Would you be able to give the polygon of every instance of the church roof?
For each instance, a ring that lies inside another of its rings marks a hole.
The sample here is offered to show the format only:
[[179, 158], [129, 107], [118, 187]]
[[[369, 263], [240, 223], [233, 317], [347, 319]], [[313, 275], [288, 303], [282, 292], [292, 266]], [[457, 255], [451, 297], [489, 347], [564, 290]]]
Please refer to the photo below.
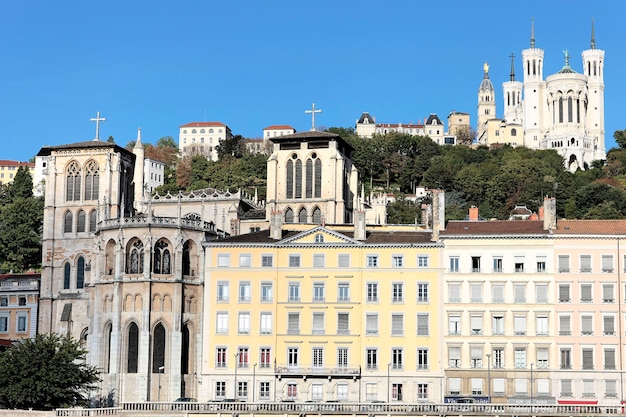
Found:
[[85, 141], [61, 145], [53, 146], [46, 146], [42, 147], [36, 156], [49, 156], [52, 152], [65, 150], [72, 149], [91, 149], [114, 148], [116, 152], [129, 154], [134, 155], [132, 152], [114, 143], [100, 140], [91, 140], [89, 141]]
[[334, 133], [318, 131], [306, 131], [292, 134], [266, 138], [270, 141], [276, 143], [303, 142], [326, 140], [339, 142], [343, 147], [352, 151], [355, 149], [339, 135]]

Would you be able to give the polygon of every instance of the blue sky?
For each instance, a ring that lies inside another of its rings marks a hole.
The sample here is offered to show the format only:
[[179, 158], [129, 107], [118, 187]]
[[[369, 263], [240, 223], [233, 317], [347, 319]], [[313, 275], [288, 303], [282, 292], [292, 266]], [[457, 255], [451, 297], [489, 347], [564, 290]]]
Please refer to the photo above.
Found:
[[193, 121], [220, 121], [245, 137], [261, 137], [263, 128], [275, 124], [288, 124], [301, 131], [310, 129], [311, 117], [304, 112], [314, 103], [323, 112], [316, 117], [317, 127], [352, 127], [362, 112], [367, 111], [380, 122], [418, 122], [435, 112], [444, 122], [451, 111], [468, 112], [475, 127], [478, 88], [483, 75], [483, 62], [488, 61], [497, 96], [498, 117], [502, 117], [502, 82], [509, 80], [510, 54], [516, 54], [517, 80], [521, 80], [521, 51], [529, 46], [531, 21], [534, 17], [536, 46], [545, 50], [544, 75], [555, 73], [563, 66], [565, 48], [570, 52], [572, 68], [582, 73], [581, 51], [590, 47], [591, 19], [595, 19], [596, 48], [605, 50], [605, 122], [607, 149], [614, 146], [613, 131], [626, 129], [622, 100], [626, 93], [626, 38], [623, 19], [626, 7], [621, 1], [550, 0], [517, 2], [454, 0], [443, 2], [389, 1], [238, 1], [180, 0], [36, 1], [6, 0], [0, 14], [0, 127], [1, 159], [29, 160], [45, 145], [59, 145], [95, 138], [95, 124], [89, 120], [99, 111], [107, 120], [100, 125], [100, 138], [112, 136], [120, 146], [135, 138], [140, 126], [144, 142], [155, 143], [161, 136], [171, 136], [178, 142], [178, 126]]

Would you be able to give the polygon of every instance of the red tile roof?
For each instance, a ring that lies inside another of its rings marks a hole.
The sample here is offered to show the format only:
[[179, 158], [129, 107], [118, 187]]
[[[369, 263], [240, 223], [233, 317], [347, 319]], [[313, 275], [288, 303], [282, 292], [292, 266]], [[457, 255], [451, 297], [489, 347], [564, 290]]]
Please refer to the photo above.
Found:
[[34, 168], [36, 164], [28, 162], [23, 162], [11, 160], [0, 160], [0, 166], [26, 166], [30, 168]]
[[219, 126], [226, 127], [226, 125], [220, 122], [191, 122], [180, 126], [180, 128], [187, 127], [202, 127]]
[[440, 237], [464, 235], [549, 235], [548, 231], [544, 230], [543, 225], [543, 221], [523, 220], [516, 221], [512, 220], [495, 220], [493, 221], [449, 221], [446, 226], [445, 230], [440, 232]]
[[626, 235], [626, 220], [557, 220], [557, 226], [554, 232], [555, 235], [564, 234], [605, 235]]
[[292, 127], [288, 125], [272, 125], [262, 129], [265, 130], [283, 130], [290, 129], [295, 131], [296, 130]]

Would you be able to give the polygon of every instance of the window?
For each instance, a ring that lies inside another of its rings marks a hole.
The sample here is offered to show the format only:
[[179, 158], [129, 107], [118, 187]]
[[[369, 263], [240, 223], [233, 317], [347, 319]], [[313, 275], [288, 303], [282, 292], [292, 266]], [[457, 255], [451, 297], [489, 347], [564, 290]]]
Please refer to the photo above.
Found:
[[262, 255], [261, 258], [261, 266], [264, 267], [272, 267], [273, 265], [273, 255]]
[[602, 284], [602, 302], [605, 303], [613, 303], [615, 302], [614, 291], [614, 285], [612, 284]]
[[526, 301], [526, 285], [524, 284], [515, 284], [514, 287], [514, 302], [517, 303], [525, 303]]
[[393, 383], [392, 386], [392, 390], [391, 394], [392, 400], [397, 401], [402, 401], [403, 399], [403, 385], [399, 383]]
[[500, 313], [501, 314], [496, 314], [493, 316], [492, 325], [492, 334], [495, 336], [500, 336], [504, 335], [504, 316]]
[[425, 336], [429, 335], [429, 314], [427, 313], [418, 313], [417, 316], [417, 335], [420, 336]]
[[549, 367], [549, 349], [547, 348], [537, 348], [536, 354], [537, 358], [537, 369], [548, 369]]
[[603, 319], [603, 335], [608, 336], [614, 336], [615, 334], [615, 318], [612, 316], [604, 316]]
[[337, 334], [340, 335], [346, 335], [350, 334], [349, 327], [349, 313], [337, 313]]
[[551, 380], [546, 378], [538, 378], [536, 381], [536, 391], [538, 396], [541, 397], [546, 397], [550, 395], [550, 384]]
[[378, 284], [376, 283], [367, 283], [367, 301], [370, 302], [378, 302]]
[[313, 368], [322, 368], [324, 365], [324, 352], [323, 348], [315, 347], [314, 347], [312, 351], [313, 363], [312, 362]]
[[20, 296], [18, 299], [18, 305], [21, 306], [26, 306], [26, 297], [24, 296]]
[[261, 285], [261, 301], [264, 302], [269, 302], [273, 301], [273, 286], [271, 282], [262, 282]]
[[17, 332], [26, 332], [27, 330], [27, 324], [26, 326], [27, 321], [27, 317], [24, 315], [21, 314], [17, 316]]
[[567, 336], [571, 335], [571, 317], [567, 315], [563, 315], [559, 316], [559, 335], [562, 336]]
[[295, 268], [300, 267], [300, 255], [289, 255], [289, 267]]
[[605, 397], [608, 398], [617, 398], [617, 381], [615, 380], [605, 380]]
[[377, 349], [375, 348], [367, 348], [366, 351], [366, 368], [369, 370], [374, 370], [378, 369], [377, 354]]
[[580, 255], [580, 272], [583, 273], [588, 273], [592, 271], [591, 264], [591, 255]]
[[536, 284], [536, 302], [539, 303], [547, 303], [548, 301], [548, 288], [547, 284]]
[[325, 334], [325, 328], [324, 324], [325, 322], [324, 317], [324, 313], [320, 312], [314, 312], [313, 315], [312, 330], [312, 334], [315, 335], [321, 335]]
[[460, 335], [461, 333], [461, 328], [460, 315], [455, 314], [449, 316], [448, 325], [448, 331], [449, 335]]
[[592, 294], [592, 285], [590, 284], [581, 284], [580, 288], [581, 294], [581, 303], [590, 303], [593, 301]]
[[349, 268], [350, 266], [350, 255], [348, 254], [338, 254], [338, 267], [341, 268]]
[[460, 302], [461, 300], [461, 285], [458, 283], [450, 283], [448, 286], [448, 296], [449, 302]]
[[470, 364], [471, 368], [482, 368], [483, 366], [483, 348], [481, 347], [472, 346], [471, 348], [470, 346]]
[[559, 303], [569, 303], [571, 302], [570, 291], [570, 285], [568, 284], [559, 284]]
[[522, 256], [515, 256], [514, 259], [514, 269], [516, 273], [519, 273], [524, 272], [524, 257]]
[[449, 272], [459, 272], [459, 257], [450, 257], [449, 260]]
[[429, 302], [429, 287], [428, 283], [418, 283], [417, 286], [417, 301], [418, 303]]
[[229, 299], [229, 283], [226, 281], [218, 281], [217, 286], [217, 301], [228, 301]]
[[582, 369], [587, 370], [589, 370], [594, 369], [593, 350], [592, 348], [582, 348]]
[[536, 261], [536, 272], [538, 273], [542, 273], [546, 272], [546, 259], [548, 259], [544, 256], [537, 256]]
[[218, 267], [229, 267], [230, 265], [230, 255], [228, 254], [218, 254]]
[[569, 348], [560, 348], [560, 369], [571, 369], [571, 349]]
[[375, 268], [378, 267], [378, 256], [376, 255], [367, 255], [366, 260], [366, 266], [371, 268]]
[[316, 233], [315, 240], [314, 238], [315, 243], [324, 243], [324, 235], [320, 233], [318, 233], [317, 235]]
[[350, 289], [349, 283], [339, 283], [338, 286], [338, 297], [337, 301], [340, 302], [349, 302], [350, 300], [350, 296], [349, 287]]
[[86, 228], [86, 213], [82, 210], [81, 209], [78, 213], [77, 218], [77, 226], [76, 230], [78, 233], [85, 232]]
[[482, 319], [483, 319], [482, 315], [471, 315], [470, 318], [471, 334], [474, 335], [482, 335]]
[[492, 381], [493, 386], [492, 389], [492, 394], [495, 396], [504, 396], [506, 393], [505, 388], [506, 384], [506, 380], [502, 378], [493, 378]]
[[492, 353], [493, 355], [493, 367], [497, 369], [503, 369], [504, 367], [504, 349], [502, 348], [494, 348]]
[[403, 266], [403, 256], [399, 255], [396, 255], [392, 256], [392, 267], [397, 268], [402, 268]]
[[79, 256], [77, 260], [76, 282], [76, 288], [80, 289], [85, 287], [84, 286], [85, 264], [85, 259], [81, 256]]
[[251, 291], [250, 282], [248, 281], [243, 281], [239, 283], [239, 301], [242, 302], [249, 302], [251, 299]]
[[601, 259], [602, 265], [602, 272], [607, 273], [612, 273], [614, 269], [613, 262], [613, 255], [602, 255]]
[[325, 266], [325, 255], [323, 254], [314, 254], [313, 257], [313, 267], [316, 268], [324, 268]]
[[594, 380], [583, 380], [583, 390], [582, 397], [585, 398], [595, 398]]
[[81, 172], [79, 164], [75, 161], [72, 161], [68, 167], [66, 174], [66, 201], [80, 201], [81, 181]]
[[448, 358], [449, 364], [448, 364], [450, 368], [460, 368], [461, 364], [461, 348], [457, 346], [452, 346], [448, 347]]
[[581, 318], [581, 334], [584, 336], [592, 336], [593, 334], [593, 316], [591, 315], [582, 315]]
[[493, 272], [502, 272], [503, 261], [502, 257], [494, 257], [493, 260]]
[[318, 282], [313, 284], [313, 301], [316, 302], [324, 302], [325, 300], [325, 284], [323, 283]]
[[482, 284], [477, 283], [474, 283], [470, 284], [470, 294], [471, 300], [469, 300], [473, 303], [481, 303], [482, 301]]
[[514, 351], [515, 368], [518, 369], [522, 369], [526, 368], [526, 349], [522, 347], [516, 347]]
[[0, 297], [0, 306], [4, 307], [8, 306], [8, 297], [4, 296], [2, 297]]
[[296, 347], [289, 347], [287, 350], [288, 359], [287, 357], [287, 363], [289, 367], [297, 367], [298, 365], [298, 348]]
[[403, 349], [401, 348], [392, 348], [391, 368], [395, 370], [402, 369], [403, 369]]
[[417, 262], [418, 260], [417, 264], [418, 268], [428, 268], [429, 264], [429, 256], [427, 255], [418, 255]]
[[216, 398], [224, 398], [226, 395], [226, 382], [224, 381], [216, 381], [215, 386], [215, 392]]
[[608, 370], [612, 370], [616, 369], [616, 358], [615, 353], [616, 353], [614, 348], [605, 348], [604, 351], [604, 369]]
[[216, 360], [215, 364], [216, 368], [226, 368], [227, 364], [227, 349], [224, 347], [217, 347], [216, 350]]
[[260, 349], [260, 365], [259, 363], [260, 368], [270, 368], [271, 366], [271, 349], [268, 347], [263, 347], [261, 348]]
[[392, 326], [391, 335], [394, 336], [401, 336], [404, 334], [403, 321], [403, 314], [399, 313], [393, 313], [392, 316]]
[[403, 301], [403, 284], [401, 283], [392, 283], [392, 303], [402, 303]]
[[366, 335], [378, 335], [378, 314], [376, 313], [367, 313], [366, 316]]
[[262, 312], [260, 318], [260, 333], [263, 335], [267, 335], [272, 334], [272, 313], [270, 312]]
[[514, 334], [517, 335], [526, 335], [527, 329], [527, 319], [525, 313], [524, 315], [520, 314], [516, 314], [514, 317]]
[[527, 389], [528, 380], [524, 378], [515, 378], [514, 381], [515, 394], [518, 395], [522, 396], [526, 396], [528, 392]]
[[251, 265], [251, 255], [249, 254], [240, 254], [239, 259], [239, 266], [242, 267], [250, 267]]
[[480, 267], [481, 269], [480, 263], [481, 257], [479, 256], [472, 256], [471, 258], [472, 272], [476, 273], [480, 272]]
[[300, 288], [300, 284], [296, 282], [290, 282], [288, 286], [288, 301], [291, 302], [299, 302], [300, 300], [300, 294], [299, 290]]
[[495, 303], [503, 303], [504, 301], [504, 285], [502, 284], [492, 284], [492, 302]]
[[429, 398], [428, 395], [428, 384], [422, 383], [418, 383], [417, 386], [417, 394], [418, 400], [426, 400]]
[[349, 358], [348, 353], [349, 353], [348, 348], [342, 347], [338, 348], [337, 349], [337, 364], [338, 368], [343, 369], [345, 370], [348, 366], [349, 362]]
[[448, 386], [449, 394], [452, 395], [460, 395], [461, 393], [461, 378], [449, 378], [448, 381]]
[[569, 259], [569, 255], [558, 255], [558, 272], [561, 273], [568, 273], [570, 272]]
[[0, 333], [8, 333], [8, 327], [9, 317], [6, 315], [0, 315]]
[[287, 333], [290, 334], [300, 334], [300, 326], [299, 313], [291, 312], [289, 313], [288, 314], [288, 324]]
[[420, 370], [426, 370], [429, 368], [428, 355], [428, 349], [426, 348], [418, 348], [417, 351], [417, 369]]
[[539, 336], [547, 336], [549, 333], [548, 320], [548, 316], [541, 315], [537, 315], [536, 318], [536, 335]]
[[572, 380], [561, 380], [561, 397], [571, 397], [573, 396], [572, 385]]
[[240, 312], [238, 318], [238, 333], [241, 335], [246, 335], [250, 334], [250, 313], [246, 312]]
[[84, 200], [98, 200], [99, 188], [99, 174], [97, 162], [93, 161], [89, 161], [86, 167], [85, 179], [85, 183]]
[[479, 378], [470, 378], [471, 395], [482, 395], [483, 391], [483, 380]]
[[216, 327], [216, 332], [219, 334], [227, 334], [228, 332], [228, 313], [226, 312], [218, 312], [217, 314]]

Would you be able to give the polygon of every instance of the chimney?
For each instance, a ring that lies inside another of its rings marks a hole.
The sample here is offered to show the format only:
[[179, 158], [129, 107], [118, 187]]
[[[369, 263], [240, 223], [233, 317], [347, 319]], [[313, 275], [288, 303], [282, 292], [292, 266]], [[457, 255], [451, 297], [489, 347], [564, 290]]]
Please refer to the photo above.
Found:
[[365, 211], [361, 210], [357, 210], [359, 211], [355, 211], [354, 217], [354, 239], [357, 240], [364, 241], [366, 238], [366, 220]]
[[544, 213], [545, 211], [544, 206], [540, 206], [538, 209], [538, 214], [539, 220], [544, 220]]
[[478, 221], [479, 219], [479, 211], [478, 207], [475, 206], [471, 206], [469, 210], [469, 220], [472, 221]]
[[281, 211], [274, 211], [271, 213], [270, 224], [270, 238], [277, 240], [282, 239], [282, 231], [283, 219]]
[[432, 222], [433, 240], [438, 240], [440, 231], [445, 229], [445, 192], [442, 190], [432, 190]]
[[545, 197], [543, 206], [544, 210], [543, 226], [544, 230], [552, 230], [556, 229], [556, 201], [554, 197]]

